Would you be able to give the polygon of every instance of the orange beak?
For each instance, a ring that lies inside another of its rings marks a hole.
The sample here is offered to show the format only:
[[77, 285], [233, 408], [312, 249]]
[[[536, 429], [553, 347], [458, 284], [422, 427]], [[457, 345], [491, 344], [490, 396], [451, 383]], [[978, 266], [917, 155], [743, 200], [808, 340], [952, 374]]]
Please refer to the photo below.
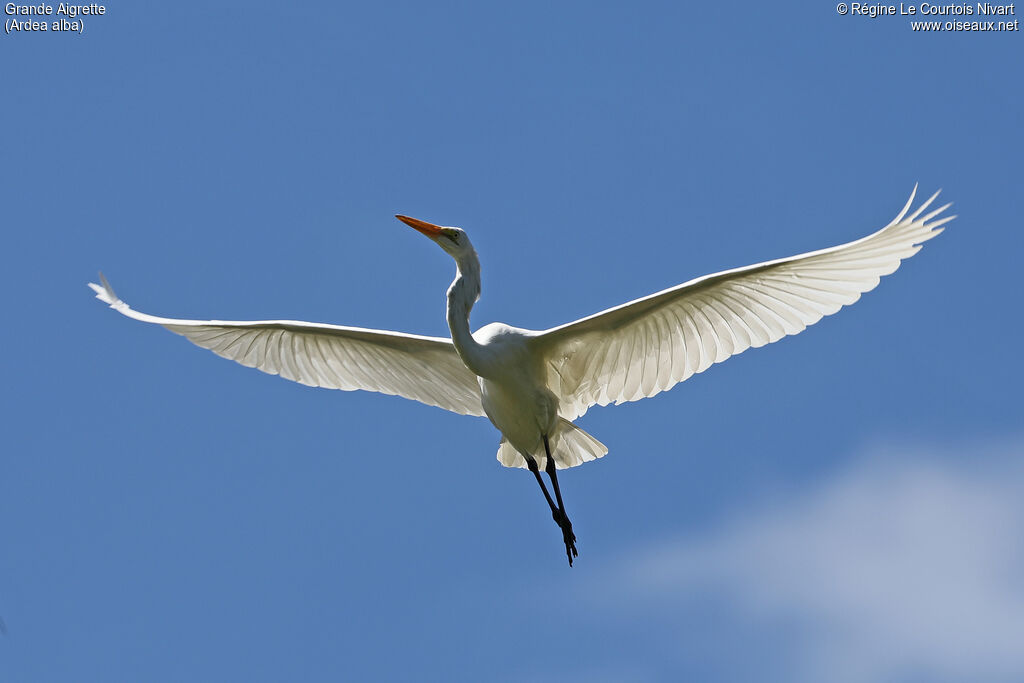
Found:
[[417, 230], [431, 239], [435, 239], [441, 235], [442, 227], [417, 219], [402, 215], [396, 215], [395, 217], [409, 226]]

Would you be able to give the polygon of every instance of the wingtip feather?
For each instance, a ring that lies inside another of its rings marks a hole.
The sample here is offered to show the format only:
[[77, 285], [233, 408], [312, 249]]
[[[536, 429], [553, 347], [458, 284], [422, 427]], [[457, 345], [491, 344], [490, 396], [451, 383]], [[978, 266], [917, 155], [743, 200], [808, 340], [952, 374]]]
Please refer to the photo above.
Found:
[[912, 205], [918, 190], [918, 183], [915, 183], [914, 187], [904, 207], [894, 219], [890, 222], [890, 226], [900, 223], [904, 218]]
[[122, 302], [117, 296], [109, 282], [105, 277], [102, 272], [99, 272], [100, 285], [91, 282], [87, 284], [96, 294], [96, 298], [113, 307]]
[[906, 221], [911, 222], [917, 219], [918, 216], [929, 206], [930, 206], [939, 195], [941, 190], [935, 192], [932, 196], [920, 205], [911, 215], [906, 218]]

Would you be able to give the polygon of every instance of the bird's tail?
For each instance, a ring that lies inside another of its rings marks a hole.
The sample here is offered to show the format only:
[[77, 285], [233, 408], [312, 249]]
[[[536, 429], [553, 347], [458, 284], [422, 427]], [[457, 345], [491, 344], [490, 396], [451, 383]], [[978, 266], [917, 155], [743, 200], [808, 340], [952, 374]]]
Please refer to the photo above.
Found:
[[[608, 451], [607, 447], [591, 435], [567, 420], [559, 418], [559, 422], [549, 440], [552, 451], [552, 456], [558, 469], [567, 469], [604, 456]], [[527, 468], [526, 461], [522, 454], [505, 439], [502, 438], [497, 455], [498, 462], [507, 467]], [[546, 464], [546, 454], [542, 443], [538, 452], [533, 455], [542, 470]]]

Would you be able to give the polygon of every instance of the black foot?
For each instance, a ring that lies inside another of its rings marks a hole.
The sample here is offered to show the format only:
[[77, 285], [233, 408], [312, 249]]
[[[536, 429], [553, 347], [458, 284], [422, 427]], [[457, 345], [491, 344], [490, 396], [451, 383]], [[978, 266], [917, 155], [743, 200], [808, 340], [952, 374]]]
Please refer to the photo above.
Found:
[[573, 565], [573, 559], [578, 556], [578, 551], [575, 545], [576, 538], [573, 532], [571, 522], [563, 511], [557, 510], [553, 513], [553, 520], [558, 524], [562, 531], [563, 535], [563, 541], [565, 545], [568, 560], [570, 567]]

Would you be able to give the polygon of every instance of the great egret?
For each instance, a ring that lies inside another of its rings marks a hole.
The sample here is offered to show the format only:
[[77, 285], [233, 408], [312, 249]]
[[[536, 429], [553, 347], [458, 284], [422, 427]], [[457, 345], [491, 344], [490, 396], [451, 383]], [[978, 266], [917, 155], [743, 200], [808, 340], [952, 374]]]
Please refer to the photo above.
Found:
[[[297, 321], [205, 321], [162, 318], [135, 311], [118, 298], [101, 272], [101, 285], [89, 284], [99, 298], [124, 316], [162, 326], [223, 357], [307, 385], [346, 390], [360, 389], [405, 397], [466, 415], [487, 416], [502, 434], [497, 459], [506, 467], [527, 467], [535, 477], [561, 531], [570, 566], [578, 554], [571, 522], [565, 511], [556, 472], [604, 456], [608, 448], [572, 423], [593, 405], [616, 404], [652, 396], [740, 352], [797, 333], [869, 291], [956, 216], [938, 217], [949, 204], [921, 216], [938, 192], [907, 216], [917, 191], [916, 185], [904, 208], [888, 226], [865, 238], [835, 247], [705, 276], [574, 322], [539, 332], [492, 323], [471, 334], [468, 316], [481, 291], [479, 259], [464, 230], [442, 226], [400, 215], [396, 217], [435, 242], [456, 261], [457, 274], [447, 292], [447, 319], [452, 339]], [[553, 500], [539, 472], [543, 468], [549, 476], [555, 496]]]

